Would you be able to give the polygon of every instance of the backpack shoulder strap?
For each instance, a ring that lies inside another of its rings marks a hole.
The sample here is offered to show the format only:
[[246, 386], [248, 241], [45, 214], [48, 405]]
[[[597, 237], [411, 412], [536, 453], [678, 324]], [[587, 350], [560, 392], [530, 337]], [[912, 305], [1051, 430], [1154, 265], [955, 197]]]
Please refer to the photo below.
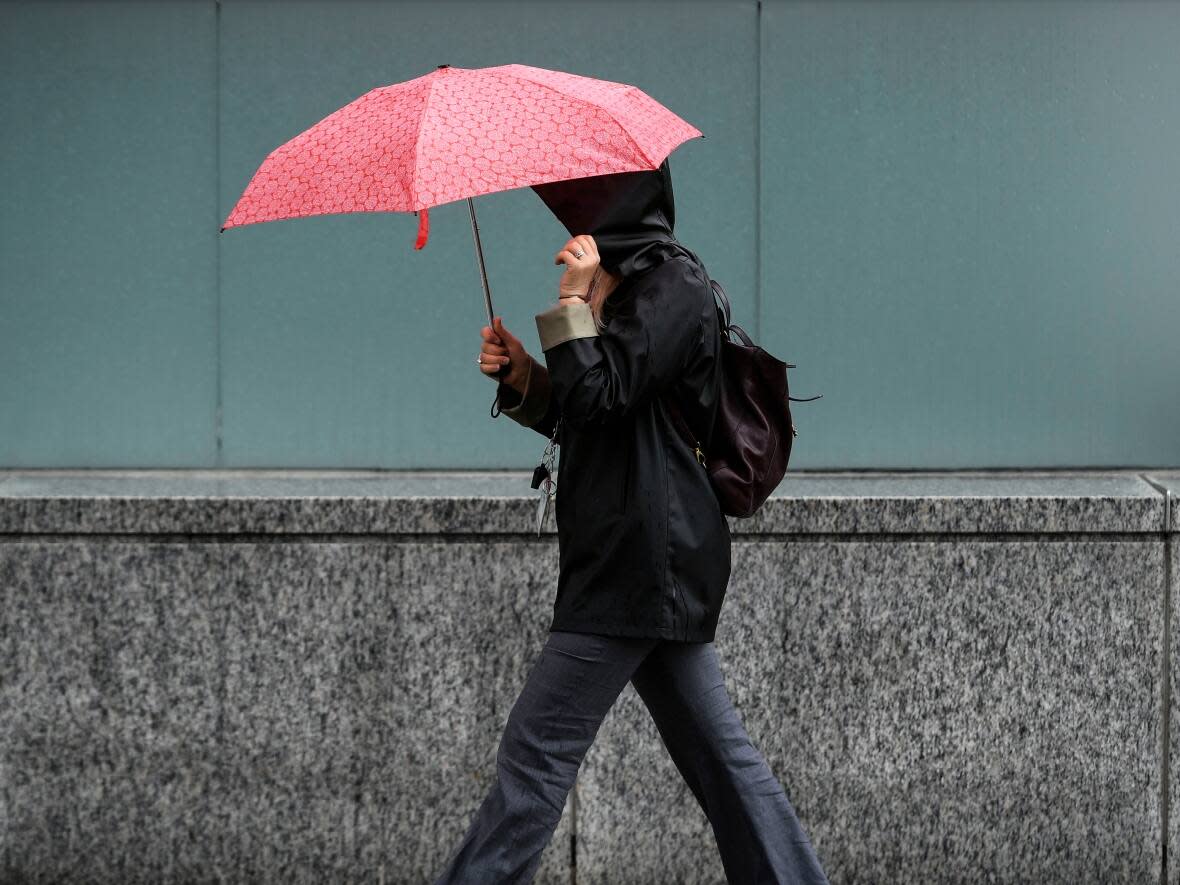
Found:
[[[666, 405], [675, 427], [682, 438], [694, 451], [698, 452], [698, 459], [703, 463], [703, 455], [699, 449], [699, 441], [690, 428], [678, 404], [671, 394], [662, 397]], [[715, 304], [720, 301], [718, 309], [719, 319], [722, 324], [720, 332], [723, 338], [730, 325], [730, 303], [722, 285], [705, 273], [705, 278], [709, 281], [714, 297]]]
[[721, 304], [721, 313], [723, 320], [723, 331], [729, 328], [731, 321], [731, 312], [730, 303], [724, 289], [719, 282], [710, 278], [710, 283], [714, 295], [715, 301], [720, 300]]

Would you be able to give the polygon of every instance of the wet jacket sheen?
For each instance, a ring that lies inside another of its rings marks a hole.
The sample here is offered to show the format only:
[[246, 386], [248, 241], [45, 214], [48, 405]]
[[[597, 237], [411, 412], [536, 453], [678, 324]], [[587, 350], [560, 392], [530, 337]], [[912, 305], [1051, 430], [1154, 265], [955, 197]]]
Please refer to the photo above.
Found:
[[561, 216], [574, 233], [593, 233], [604, 267], [626, 274], [604, 304], [605, 329], [597, 330], [588, 303], [557, 304], [535, 315], [545, 366], [531, 358], [524, 394], [499, 384], [501, 412], [548, 438], [561, 416], [556, 500], [560, 571], [550, 630], [697, 641], [712, 641], [731, 572], [730, 529], [702, 464], [677, 432], [660, 397], [675, 396], [707, 455], [718, 400], [721, 345], [713, 293], [699, 259], [671, 237], [671, 190], [666, 161], [660, 172], [645, 173], [648, 189], [610, 198], [633, 218], [656, 219], [648, 235], [631, 223], [621, 238], [605, 225]]

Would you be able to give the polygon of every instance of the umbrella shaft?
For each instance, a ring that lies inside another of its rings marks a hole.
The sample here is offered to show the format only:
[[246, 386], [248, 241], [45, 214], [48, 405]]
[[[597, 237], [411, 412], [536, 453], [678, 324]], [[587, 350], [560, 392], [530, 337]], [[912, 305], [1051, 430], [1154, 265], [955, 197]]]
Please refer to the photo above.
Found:
[[487, 313], [489, 326], [494, 326], [493, 317], [493, 311], [490, 292], [480, 237], [472, 198], [468, 197], [467, 199], [471, 220], [473, 235], [477, 254]]

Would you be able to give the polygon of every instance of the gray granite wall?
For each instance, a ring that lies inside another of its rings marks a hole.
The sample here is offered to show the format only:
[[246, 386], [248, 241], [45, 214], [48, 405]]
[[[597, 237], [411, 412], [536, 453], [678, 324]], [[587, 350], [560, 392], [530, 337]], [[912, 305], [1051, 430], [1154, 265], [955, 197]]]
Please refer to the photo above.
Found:
[[1180, 471], [1151, 475], [1152, 482], [1166, 494], [1166, 520], [1168, 525], [1166, 566], [1167, 602], [1165, 618], [1167, 653], [1164, 717], [1165, 726], [1163, 762], [1165, 782], [1165, 832], [1168, 883], [1180, 882], [1180, 776], [1180, 754], [1177, 747], [1180, 740], [1180, 705], [1176, 701], [1180, 685], [1180, 637], [1176, 633], [1177, 610], [1180, 599], [1180, 500]]
[[[552, 518], [541, 538], [531, 533], [534, 500], [525, 474], [34, 472], [0, 472], [0, 882], [429, 882], [461, 835], [490, 782], [500, 729], [545, 636], [558, 563]], [[1180, 734], [1172, 707], [1177, 538], [1180, 473], [988, 474], [793, 474], [753, 520], [734, 520], [734, 573], [716, 641], [729, 689], [752, 737], [787, 790], [833, 882], [1159, 882], [1165, 845], [1175, 854], [1179, 833], [1171, 735]], [[725, 882], [708, 822], [677, 773], [636, 693], [627, 687], [592, 746], [537, 881], [547, 883]]]

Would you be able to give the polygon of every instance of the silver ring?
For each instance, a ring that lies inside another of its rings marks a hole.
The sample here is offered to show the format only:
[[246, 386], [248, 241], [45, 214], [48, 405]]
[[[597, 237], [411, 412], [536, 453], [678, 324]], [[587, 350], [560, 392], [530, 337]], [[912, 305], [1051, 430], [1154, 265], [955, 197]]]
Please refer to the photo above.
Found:
[[482, 364], [482, 356], [478, 356], [480, 357], [477, 357], [477, 364]]
[[585, 256], [585, 252], [580, 250], [577, 252], [573, 253], [575, 258], [579, 259]]

